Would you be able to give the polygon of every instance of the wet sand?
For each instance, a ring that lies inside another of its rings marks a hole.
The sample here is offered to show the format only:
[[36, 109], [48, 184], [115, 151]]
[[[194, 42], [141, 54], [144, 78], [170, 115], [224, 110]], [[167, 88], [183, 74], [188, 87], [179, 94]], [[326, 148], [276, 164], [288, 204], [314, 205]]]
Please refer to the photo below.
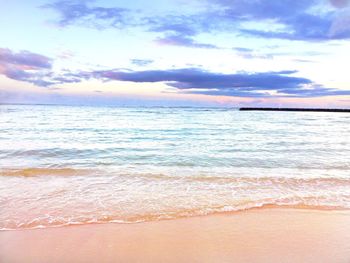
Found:
[[133, 224], [108, 224], [73, 226], [56, 228], [29, 230], [0, 231], [0, 263], [29, 262], [37, 263], [122, 262], [192, 262], [283, 263], [350, 263], [350, 212], [342, 211], [317, 211], [297, 209], [259, 209], [249, 211], [163, 221]]

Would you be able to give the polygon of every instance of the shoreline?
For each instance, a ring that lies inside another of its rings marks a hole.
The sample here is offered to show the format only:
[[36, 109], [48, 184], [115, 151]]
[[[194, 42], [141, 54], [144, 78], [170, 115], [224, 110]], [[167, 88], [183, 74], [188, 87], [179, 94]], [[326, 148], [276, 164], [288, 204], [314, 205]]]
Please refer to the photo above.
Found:
[[258, 263], [292, 262], [309, 263], [317, 262], [334, 263], [350, 263], [350, 211], [324, 211], [308, 209], [282, 208], [262, 208], [234, 213], [230, 212], [212, 215], [128, 224], [109, 223], [103, 224], [73, 225], [54, 228], [28, 229], [5, 231], [0, 231], [0, 262], [10, 263], [15, 262], [105, 262], [232, 262], [239, 263], [243, 262]]
[[100, 221], [78, 222], [73, 222], [60, 225], [40, 225], [32, 227], [6, 228], [0, 228], [0, 232], [13, 231], [41, 230], [56, 228], [61, 228], [81, 226], [96, 225], [116, 224], [127, 225], [139, 224], [160, 222], [165, 221], [171, 221], [195, 218], [212, 216], [229, 215], [233, 216], [237, 214], [250, 212], [250, 211], [273, 210], [295, 210], [300, 211], [304, 210], [308, 211], [333, 212], [342, 212], [350, 214], [350, 210], [349, 208], [330, 206], [305, 205], [301, 204], [294, 205], [282, 204], [262, 204], [264, 205], [246, 208], [244, 209], [221, 211], [210, 212], [206, 214], [198, 214], [175, 217], [164, 218], [154, 219], [142, 219], [134, 221], [124, 221], [120, 219], [113, 220], [109, 221]]

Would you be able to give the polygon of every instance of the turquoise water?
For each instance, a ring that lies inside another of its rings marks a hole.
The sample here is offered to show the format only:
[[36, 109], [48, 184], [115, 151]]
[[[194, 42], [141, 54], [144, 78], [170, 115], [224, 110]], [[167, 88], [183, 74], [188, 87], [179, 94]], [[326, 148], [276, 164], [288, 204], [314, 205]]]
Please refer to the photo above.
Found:
[[300, 206], [321, 209], [350, 209], [350, 115], [345, 113], [281, 112], [241, 112], [234, 109], [199, 108], [137, 108], [1, 105], [0, 110], [0, 229], [10, 229], [55, 226], [101, 222], [113, 222], [128, 223], [208, 214], [226, 211], [237, 211], [266, 205], [285, 206]]

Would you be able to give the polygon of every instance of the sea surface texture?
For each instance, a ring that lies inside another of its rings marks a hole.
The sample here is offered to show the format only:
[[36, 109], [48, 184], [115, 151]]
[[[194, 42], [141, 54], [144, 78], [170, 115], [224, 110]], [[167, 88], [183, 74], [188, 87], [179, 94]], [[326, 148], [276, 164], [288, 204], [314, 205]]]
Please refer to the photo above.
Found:
[[195, 108], [139, 108], [0, 105], [0, 229], [6, 230], [107, 222], [130, 223], [194, 216], [272, 206], [343, 210], [350, 208], [350, 113], [276, 112], [241, 112], [235, 109]]

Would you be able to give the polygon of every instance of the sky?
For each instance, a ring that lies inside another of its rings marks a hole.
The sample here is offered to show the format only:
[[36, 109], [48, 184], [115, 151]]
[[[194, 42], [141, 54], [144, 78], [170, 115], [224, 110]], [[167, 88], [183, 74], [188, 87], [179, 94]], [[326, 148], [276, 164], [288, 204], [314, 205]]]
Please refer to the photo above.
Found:
[[66, 104], [83, 105], [158, 106], [205, 106], [240, 107], [244, 106], [315, 107], [350, 108], [350, 0], [155, 0], [151, 1], [137, 0], [129, 1], [119, 0], [0, 0], [0, 103]]

